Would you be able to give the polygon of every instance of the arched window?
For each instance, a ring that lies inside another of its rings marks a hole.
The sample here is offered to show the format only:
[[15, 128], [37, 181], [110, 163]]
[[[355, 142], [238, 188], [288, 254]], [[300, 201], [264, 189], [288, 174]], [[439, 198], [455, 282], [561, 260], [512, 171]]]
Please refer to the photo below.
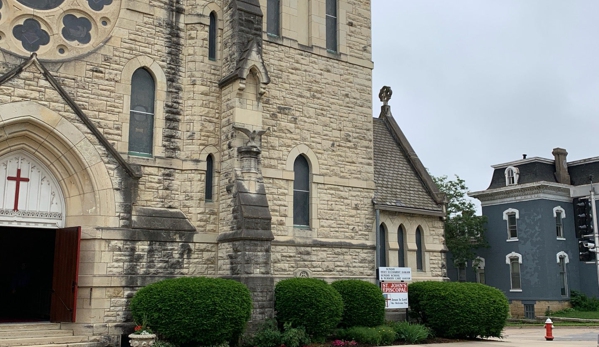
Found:
[[519, 172], [518, 168], [512, 166], [508, 166], [504, 172], [506, 181], [506, 186], [519, 184], [518, 183], [519, 176]]
[[398, 266], [401, 267], [405, 267], [405, 231], [403, 225], [398, 228], [397, 234], [398, 236], [398, 243], [399, 247], [398, 252]]
[[216, 56], [217, 34], [217, 23], [216, 16], [215, 12], [211, 12], [209, 18], [209, 27], [208, 50], [208, 54], [209, 60], [213, 60], [212, 61], [216, 60]]
[[131, 87], [130, 120], [129, 125], [129, 146], [128, 144], [129, 153], [133, 155], [148, 156], [152, 156], [154, 117], [155, 91], [155, 82], [153, 77], [145, 68], [139, 68], [132, 74]]
[[510, 267], [510, 283], [511, 287], [510, 291], [522, 292], [521, 279], [521, 273], [522, 255], [518, 253], [512, 252], [506, 256], [506, 262]]
[[267, 33], [276, 36], [280, 36], [280, 0], [267, 0]]
[[386, 239], [387, 231], [385, 224], [381, 224], [379, 230], [379, 245], [380, 243], [379, 257], [378, 266], [381, 267], [386, 267], [387, 265], [386, 247], [387, 241]]
[[212, 201], [213, 199], [213, 187], [214, 165], [214, 159], [212, 153], [207, 156], [206, 162], [206, 166], [205, 187], [205, 201]]
[[417, 251], [416, 249], [417, 270], [420, 271], [424, 271], [423, 261], [423, 257], [422, 236], [422, 232], [420, 227], [418, 227], [416, 231], [416, 243]]
[[337, 44], [337, 0], [326, 0], [326, 49], [333, 52], [337, 52], [338, 49]]
[[303, 156], [299, 154], [294, 163], [294, 184], [293, 191], [294, 189], [293, 204], [293, 224], [296, 226], [309, 226], [310, 216], [310, 170], [308, 160]]

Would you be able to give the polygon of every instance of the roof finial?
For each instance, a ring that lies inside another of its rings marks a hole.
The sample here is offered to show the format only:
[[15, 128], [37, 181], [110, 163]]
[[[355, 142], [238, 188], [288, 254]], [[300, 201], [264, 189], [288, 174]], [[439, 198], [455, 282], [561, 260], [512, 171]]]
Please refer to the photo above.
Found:
[[385, 86], [381, 88], [379, 95], [380, 100], [382, 101], [384, 106], [388, 105], [388, 101], [391, 99], [392, 93], [391, 87], [387, 86]]

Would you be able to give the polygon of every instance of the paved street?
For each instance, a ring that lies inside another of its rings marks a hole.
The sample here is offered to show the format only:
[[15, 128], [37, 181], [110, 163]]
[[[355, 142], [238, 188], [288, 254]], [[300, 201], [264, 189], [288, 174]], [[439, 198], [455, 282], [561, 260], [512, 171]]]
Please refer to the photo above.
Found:
[[528, 347], [552, 346], [557, 347], [582, 346], [590, 346], [594, 347], [598, 346], [597, 341], [599, 331], [599, 327], [559, 327], [553, 330], [554, 341], [546, 341], [544, 337], [545, 333], [544, 327], [540, 326], [539, 328], [525, 328], [509, 327], [504, 330], [504, 339], [498, 339], [495, 338], [482, 341], [462, 342], [447, 344], [425, 344], [419, 346], [456, 347], [472, 347], [476, 346], [497, 347], [509, 346]]

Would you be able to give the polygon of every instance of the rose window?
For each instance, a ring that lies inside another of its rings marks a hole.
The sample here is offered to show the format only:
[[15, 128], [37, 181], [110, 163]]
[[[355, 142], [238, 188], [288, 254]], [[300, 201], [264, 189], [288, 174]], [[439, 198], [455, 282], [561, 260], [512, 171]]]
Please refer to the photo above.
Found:
[[0, 48], [27, 58], [32, 53], [36, 53], [40, 59], [53, 61], [70, 59], [89, 52], [103, 45], [110, 36], [119, 14], [121, 0], [0, 0]]

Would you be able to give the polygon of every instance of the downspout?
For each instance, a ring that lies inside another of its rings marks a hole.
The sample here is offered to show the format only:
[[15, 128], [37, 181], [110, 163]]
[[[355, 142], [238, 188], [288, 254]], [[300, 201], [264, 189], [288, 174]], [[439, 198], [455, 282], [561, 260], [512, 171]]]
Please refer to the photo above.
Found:
[[380, 285], [379, 280], [379, 269], [380, 263], [379, 265], [381, 251], [380, 238], [380, 211], [379, 209], [375, 207], [375, 222], [376, 226], [375, 227], [376, 237], [375, 258], [376, 285], [378, 286]]

